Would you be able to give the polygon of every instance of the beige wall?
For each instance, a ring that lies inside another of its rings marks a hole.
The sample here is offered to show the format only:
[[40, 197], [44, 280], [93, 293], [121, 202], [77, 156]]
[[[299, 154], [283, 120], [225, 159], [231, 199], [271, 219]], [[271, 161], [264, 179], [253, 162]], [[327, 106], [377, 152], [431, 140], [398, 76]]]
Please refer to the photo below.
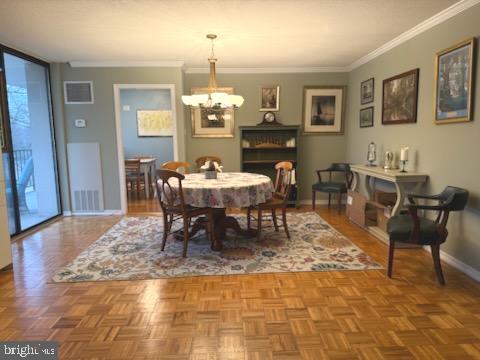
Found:
[[[409, 163], [409, 168], [428, 173], [430, 179], [425, 191], [434, 193], [441, 191], [447, 184], [469, 189], [471, 198], [466, 211], [451, 215], [449, 227], [450, 234], [447, 242], [442, 246], [442, 250], [480, 271], [480, 118], [480, 64], [478, 55], [476, 63], [477, 73], [476, 77], [475, 98], [476, 108], [474, 121], [469, 123], [434, 125], [433, 120], [434, 69], [435, 53], [467, 38], [480, 35], [480, 5], [478, 5], [427, 31], [391, 50], [350, 73], [347, 118], [347, 160], [354, 163], [365, 163], [367, 144], [373, 140], [382, 151], [389, 150], [399, 151], [400, 146], [407, 145], [415, 152], [415, 160]], [[381, 124], [382, 80], [414, 68], [420, 68], [419, 78], [418, 119], [416, 124], [396, 125], [385, 126]], [[359, 128], [360, 93], [360, 82], [375, 76], [375, 124], [373, 128]]]
[[[259, 90], [261, 85], [280, 84], [280, 110], [276, 118], [284, 125], [301, 125], [302, 117], [303, 87], [307, 85], [346, 85], [348, 81], [348, 73], [322, 73], [308, 74], [297, 73], [295, 74], [218, 74], [218, 81], [220, 86], [229, 86], [234, 87], [235, 93], [240, 94], [245, 98], [245, 104], [235, 113], [235, 138], [227, 139], [191, 138], [191, 123], [190, 112], [186, 110], [187, 130], [187, 160], [191, 162], [199, 156], [207, 154], [212, 155], [220, 155], [225, 164], [225, 169], [229, 171], [240, 171], [240, 143], [238, 126], [247, 125], [255, 125], [262, 121], [263, 112], [258, 111], [260, 107]], [[332, 162], [340, 162], [345, 160], [345, 154], [346, 144], [344, 135], [312, 135], [300, 137], [298, 178], [300, 194], [300, 199], [311, 199], [311, 184], [316, 180], [315, 170], [325, 167]], [[205, 87], [208, 82], [208, 74], [185, 74], [185, 86], [186, 92], [195, 87]]]

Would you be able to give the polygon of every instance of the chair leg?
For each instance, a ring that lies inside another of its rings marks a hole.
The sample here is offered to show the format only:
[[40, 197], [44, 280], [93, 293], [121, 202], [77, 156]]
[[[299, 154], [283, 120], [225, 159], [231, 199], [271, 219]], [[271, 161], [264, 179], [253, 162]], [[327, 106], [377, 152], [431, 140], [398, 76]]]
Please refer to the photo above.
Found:
[[189, 229], [188, 225], [190, 220], [189, 218], [184, 218], [183, 221], [184, 227], [183, 232], [184, 241], [183, 248], [183, 252], [182, 256], [185, 258], [187, 254], [187, 250], [189, 237]]
[[279, 228], [277, 222], [276, 214], [276, 210], [274, 209], [271, 210], [272, 218], [272, 219], [274, 226], [276, 232], [279, 232]]
[[331, 204], [331, 194], [329, 191], [328, 196], [328, 208], [330, 208]]
[[260, 209], [258, 210], [257, 225], [257, 241], [260, 241], [261, 237], [262, 221], [262, 210]]
[[341, 214], [341, 203], [342, 195], [340, 191], [338, 194], [338, 214]]
[[288, 239], [290, 239], [290, 236], [287, 223], [286, 212], [286, 208], [283, 208], [282, 211], [282, 218], [283, 224], [285, 231], [286, 234]]
[[395, 242], [391, 240], [390, 239], [389, 246], [389, 253], [388, 262], [387, 275], [390, 279], [392, 276], [393, 268], [394, 254], [395, 246]]
[[214, 228], [214, 224], [213, 213], [211, 212], [210, 211], [207, 215], [207, 222], [208, 220], [207, 228], [208, 236], [211, 243], [212, 245], [214, 242], [214, 235], [215, 237]]
[[316, 191], [314, 190], [312, 190], [312, 210], [315, 211], [316, 201]]
[[431, 245], [431, 251], [434, 264], [435, 270], [437, 277], [438, 280], [441, 285], [445, 285], [445, 282], [442, 270], [440, 258], [440, 245], [438, 244], [434, 244], [436, 245]]
[[251, 208], [249, 208], [251, 207], [247, 208], [247, 229], [250, 230], [251, 228]]
[[168, 219], [168, 217], [166, 213], [163, 213], [163, 219], [164, 229], [162, 243], [161, 247], [161, 251], [164, 251], [165, 246], [167, 237], [170, 230], [170, 225]]

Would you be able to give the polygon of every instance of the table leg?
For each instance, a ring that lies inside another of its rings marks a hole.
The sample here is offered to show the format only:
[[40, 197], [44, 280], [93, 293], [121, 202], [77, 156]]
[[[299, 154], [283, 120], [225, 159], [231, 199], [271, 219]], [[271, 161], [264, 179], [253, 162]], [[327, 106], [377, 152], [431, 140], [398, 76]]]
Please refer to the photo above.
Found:
[[150, 193], [149, 178], [149, 174], [150, 166], [144, 166], [143, 169], [144, 178], [145, 190], [146, 199], [149, 199]]
[[405, 201], [405, 192], [404, 185], [401, 183], [395, 182], [396, 191], [397, 195], [397, 200], [393, 209], [392, 210], [392, 216], [399, 214], [400, 211]]
[[358, 191], [358, 189], [360, 181], [360, 177], [359, 173], [355, 172], [353, 172], [353, 178], [351, 186], [351, 190], [354, 191]]
[[[367, 200], [372, 200], [373, 198], [373, 190], [371, 185], [372, 177], [368, 175], [366, 175], [365, 180], [365, 186], [367, 194]], [[373, 181], [375, 180], [374, 178]]]

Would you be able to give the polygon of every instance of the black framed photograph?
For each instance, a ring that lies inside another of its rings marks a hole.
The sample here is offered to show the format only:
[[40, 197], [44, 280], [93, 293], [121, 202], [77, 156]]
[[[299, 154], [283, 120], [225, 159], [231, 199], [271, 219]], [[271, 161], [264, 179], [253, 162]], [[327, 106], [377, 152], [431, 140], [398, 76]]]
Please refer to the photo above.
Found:
[[471, 38], [441, 51], [436, 54], [435, 79], [435, 91], [434, 118], [436, 124], [440, 124], [462, 122], [467, 122], [472, 120], [472, 92], [474, 79], [473, 77], [474, 69], [475, 39]]
[[345, 100], [346, 86], [304, 86], [304, 93], [303, 116], [303, 133], [307, 135], [312, 134], [338, 134], [343, 133], [343, 123], [345, 107]]
[[280, 90], [280, 86], [276, 85], [264, 85], [260, 87], [260, 107], [259, 111], [279, 111]]
[[374, 123], [374, 107], [372, 106], [373, 107], [369, 107], [361, 109], [359, 118], [360, 122], [360, 126], [361, 128], [368, 127], [373, 127]]
[[362, 105], [370, 103], [374, 101], [374, 78], [371, 78], [367, 80], [362, 82], [361, 83], [361, 103]]
[[403, 73], [387, 79], [383, 80], [382, 118], [382, 124], [387, 125], [411, 123], [416, 123], [417, 119], [418, 80], [419, 76], [419, 69], [418, 68]]

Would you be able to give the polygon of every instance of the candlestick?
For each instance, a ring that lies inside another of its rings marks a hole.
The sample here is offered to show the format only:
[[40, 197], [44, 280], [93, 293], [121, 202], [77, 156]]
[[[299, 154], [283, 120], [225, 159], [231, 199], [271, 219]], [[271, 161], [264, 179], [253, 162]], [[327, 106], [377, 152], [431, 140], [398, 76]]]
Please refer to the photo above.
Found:
[[408, 161], [408, 159], [409, 147], [402, 147], [400, 153], [400, 160], [403, 161]]

